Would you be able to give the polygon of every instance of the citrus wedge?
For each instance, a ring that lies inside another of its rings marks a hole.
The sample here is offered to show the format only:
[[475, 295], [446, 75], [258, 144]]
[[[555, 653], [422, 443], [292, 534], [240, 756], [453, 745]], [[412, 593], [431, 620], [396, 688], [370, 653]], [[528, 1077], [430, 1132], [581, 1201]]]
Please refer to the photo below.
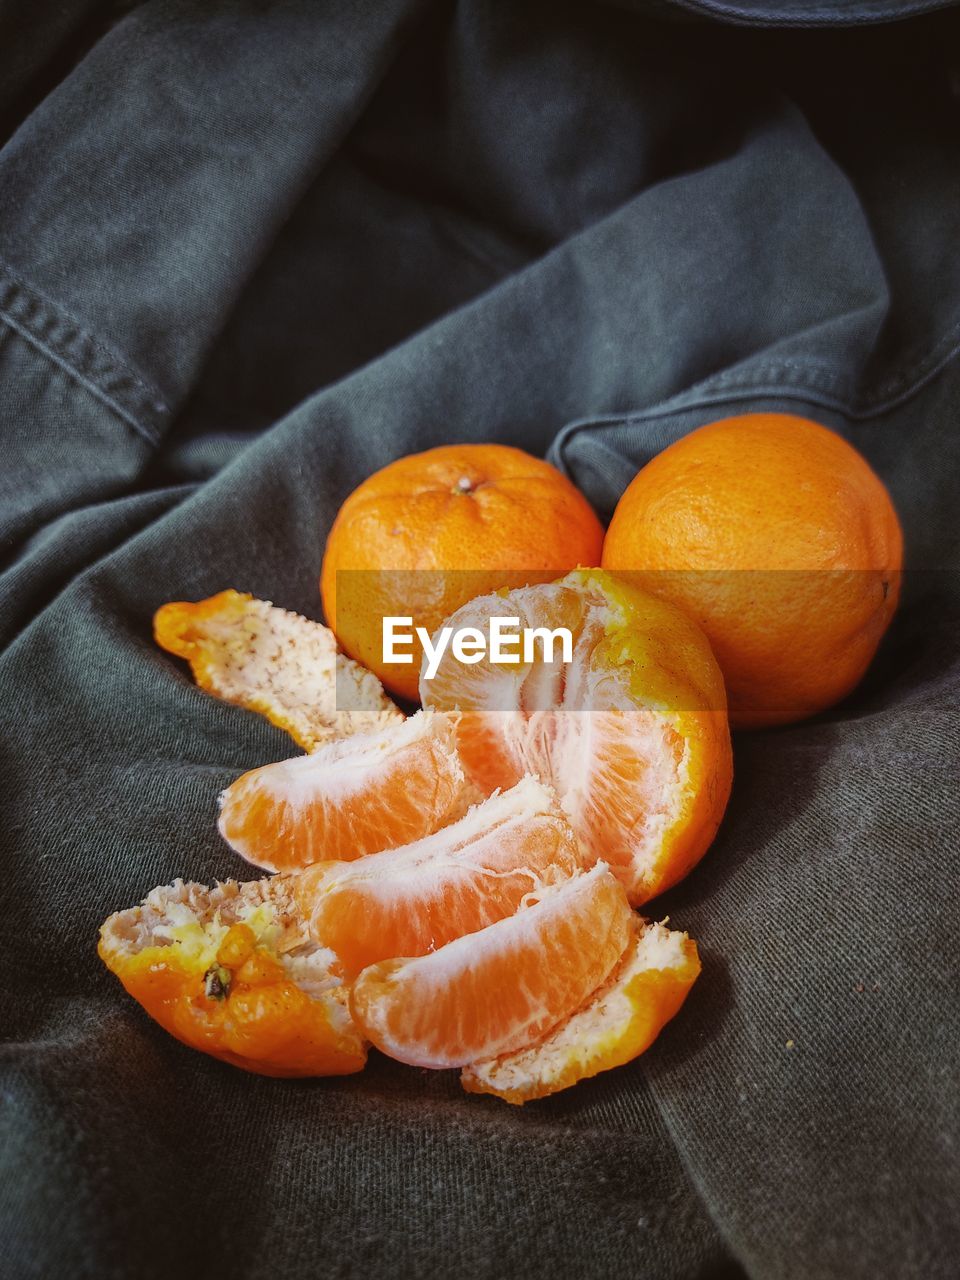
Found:
[[382, 961], [363, 970], [352, 988], [351, 1007], [355, 1020], [367, 1038], [389, 1056], [417, 1066], [439, 1068], [463, 1066], [515, 1050], [536, 1040], [568, 1017], [609, 977], [630, 940], [633, 919], [622, 886], [601, 862], [592, 870], [543, 889], [515, 914], [451, 942], [426, 956]]
[[338, 651], [332, 630], [244, 593], [227, 590], [196, 603], [174, 602], [162, 606], [154, 616], [154, 636], [159, 647], [188, 661], [198, 686], [221, 699], [261, 713], [309, 752], [323, 744], [358, 732], [371, 731], [403, 719], [402, 712], [390, 701], [376, 677]]
[[162, 1027], [185, 1044], [253, 1072], [274, 1076], [317, 1076], [358, 1072], [365, 1064], [366, 1048], [349, 1015], [345, 989], [336, 973], [333, 953], [311, 941], [285, 879], [279, 877], [245, 884], [229, 882], [210, 888], [181, 881], [153, 890], [140, 906], [112, 915], [100, 929], [99, 955], [127, 990]]
[[682, 878], [704, 853], [717, 831], [732, 783], [732, 756], [723, 680], [706, 638], [680, 610], [601, 570], [577, 571], [556, 582], [477, 598], [453, 614], [446, 626], [490, 632], [493, 617], [515, 618], [521, 628], [568, 629], [572, 638], [572, 661], [565, 664], [558, 644], [551, 655], [538, 643], [530, 661], [494, 662], [487, 655], [473, 665], [463, 665], [448, 647], [433, 678], [420, 677], [423, 705], [461, 712], [457, 737], [465, 769], [481, 788], [508, 787], [529, 772], [552, 784], [589, 858], [606, 860], [624, 885], [633, 904], [637, 906]]
[[467, 1092], [492, 1094], [516, 1105], [558, 1092], [599, 1073], [627, 1063], [645, 1051], [683, 1003], [701, 968], [696, 945], [686, 934], [637, 919], [635, 935], [611, 979], [579, 1010], [541, 1041], [525, 1049], [464, 1068], [460, 1078]]
[[429, 710], [370, 734], [359, 734], [318, 748], [315, 752], [258, 768], [241, 776], [221, 795], [220, 832], [233, 849], [253, 865], [271, 871], [299, 869], [322, 860], [349, 860], [424, 837], [463, 814], [476, 793], [465, 777], [456, 746], [455, 717]]
[[291, 878], [292, 888], [312, 935], [336, 953], [347, 976], [383, 959], [424, 955], [463, 935], [474, 932], [516, 911], [526, 897], [583, 869], [575, 837], [551, 790], [531, 777], [475, 806], [459, 821], [407, 846], [369, 855], [355, 862], [322, 862]]

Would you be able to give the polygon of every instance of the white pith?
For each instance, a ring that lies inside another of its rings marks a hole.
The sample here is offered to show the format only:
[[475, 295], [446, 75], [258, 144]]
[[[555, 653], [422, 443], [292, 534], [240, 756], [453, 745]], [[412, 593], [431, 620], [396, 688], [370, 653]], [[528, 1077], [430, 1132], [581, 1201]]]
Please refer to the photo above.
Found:
[[238, 592], [219, 613], [195, 618], [190, 625], [204, 636], [210, 677], [219, 696], [252, 709], [281, 713], [290, 723], [297, 738], [309, 748], [361, 731], [368, 731], [404, 719], [373, 674], [339, 652], [331, 629], [261, 600], [244, 598]]
[[133, 956], [151, 948], [176, 948], [183, 960], [200, 971], [215, 963], [220, 945], [232, 925], [245, 922], [252, 930], [258, 943], [266, 947], [283, 966], [292, 980], [308, 995], [316, 999], [331, 993], [341, 982], [331, 971], [337, 960], [333, 952], [311, 940], [288, 884], [282, 876], [245, 883], [227, 881], [210, 887], [177, 879], [169, 885], [154, 888], [139, 906], [111, 915], [101, 928], [102, 943], [108, 952]]
[[540, 831], [552, 827], [557, 833], [557, 843], [569, 841], [571, 851], [576, 848], [572, 831], [568, 827], [551, 788], [529, 775], [508, 791], [498, 793], [471, 807], [463, 818], [418, 841], [344, 864], [333, 864], [319, 887], [321, 892], [332, 890], [346, 883], [362, 886], [387, 903], [399, 892], [418, 899], [442, 894], [447, 883], [458, 878], [475, 879], [478, 872], [489, 878], [524, 874], [530, 878], [530, 892], [553, 883], [557, 875], [548, 867], [525, 865], [522, 860], [524, 849]]

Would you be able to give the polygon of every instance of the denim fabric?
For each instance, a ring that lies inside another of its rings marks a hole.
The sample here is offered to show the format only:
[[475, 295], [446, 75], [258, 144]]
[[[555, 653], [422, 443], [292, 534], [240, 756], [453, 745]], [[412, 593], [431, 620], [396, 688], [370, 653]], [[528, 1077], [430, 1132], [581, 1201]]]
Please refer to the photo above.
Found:
[[[0, 1239], [4, 1276], [349, 1276], [950, 1277], [960, 1256], [957, 963], [960, 707], [957, 479], [960, 462], [960, 55], [957, 14], [909, 4], [756, 5], [348, 1], [53, 6], [47, 15], [0, 0], [0, 120], [0, 703], [3, 725]], [[368, 472], [401, 454], [451, 440], [502, 440], [551, 457], [607, 517], [636, 468], [672, 439], [717, 416], [760, 408], [803, 412], [854, 440], [888, 483], [904, 520], [910, 569], [903, 607], [866, 682], [846, 703], [806, 725], [737, 736], [735, 795], [718, 840], [697, 872], [653, 908], [699, 939], [706, 967], [682, 1015], [640, 1061], [521, 1111], [462, 1094], [454, 1074], [414, 1072], [376, 1056], [358, 1078], [294, 1083], [254, 1078], [184, 1049], [149, 1022], [95, 957], [102, 918], [177, 875], [203, 880], [243, 873], [215, 830], [216, 794], [242, 770], [290, 754], [289, 739], [261, 719], [205, 696], [149, 636], [156, 606], [236, 586], [316, 617], [322, 543], [341, 500]], [[823, 23], [830, 30], [772, 31], [776, 23]]]

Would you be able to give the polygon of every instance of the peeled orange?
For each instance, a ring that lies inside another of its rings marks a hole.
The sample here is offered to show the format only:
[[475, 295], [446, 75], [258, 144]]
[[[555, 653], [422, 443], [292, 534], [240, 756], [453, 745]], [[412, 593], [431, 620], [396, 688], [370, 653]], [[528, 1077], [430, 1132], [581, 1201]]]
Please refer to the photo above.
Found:
[[[553, 1092], [640, 1054], [679, 1007], [700, 969], [694, 944], [683, 935], [637, 920], [630, 908], [680, 878], [705, 850], [719, 823], [730, 787], [731, 759], [722, 678], [703, 634], [682, 612], [601, 570], [578, 570], [560, 579], [471, 598], [445, 624], [481, 628], [496, 614], [538, 630], [568, 627], [574, 643], [568, 662], [534, 651], [517, 661], [462, 662], [450, 650], [421, 685], [425, 709], [405, 721], [372, 676], [339, 654], [328, 630], [235, 592], [158, 611], [155, 631], [164, 647], [188, 659], [204, 689], [270, 716], [311, 753], [250, 771], [223, 792], [219, 828], [234, 848], [255, 865], [282, 874], [247, 884], [175, 884], [154, 890], [139, 907], [112, 915], [101, 929], [99, 955], [153, 1018], [185, 1043], [248, 1070], [273, 1075], [346, 1074], [363, 1068], [369, 1041], [399, 1060], [426, 1067], [460, 1067], [465, 1088], [519, 1102]], [[344, 679], [354, 702], [340, 704]]]
[[705, 852], [717, 831], [732, 784], [732, 757], [723, 680], [706, 638], [695, 624], [678, 609], [603, 571], [575, 571], [559, 581], [487, 596], [469, 602], [447, 621], [448, 627], [472, 626], [487, 632], [493, 615], [517, 617], [521, 627], [568, 628], [573, 638], [573, 662], [548, 661], [541, 647], [532, 662], [461, 664], [448, 650], [433, 679], [420, 681], [424, 706], [459, 711], [458, 741], [466, 772], [485, 790], [512, 785], [527, 772], [551, 783], [590, 861], [604, 859], [622, 882], [633, 904], [640, 904], [681, 879]]
[[491, 1094], [516, 1104], [553, 1094], [599, 1073], [627, 1063], [647, 1049], [666, 1023], [678, 1012], [701, 969], [696, 945], [686, 934], [638, 919], [628, 948], [610, 979], [578, 1011], [543, 1039], [518, 1051], [464, 1068], [461, 1079], [466, 1091]]
[[512, 788], [475, 806], [459, 821], [413, 843], [348, 862], [322, 862], [291, 878], [291, 887], [312, 935], [335, 952], [344, 972], [351, 975], [382, 959], [423, 955], [465, 934], [474, 932], [514, 912], [526, 898], [582, 869], [580, 856], [572, 830], [548, 787], [527, 777]]
[[417, 1066], [438, 1068], [462, 1066], [526, 1046], [565, 1020], [608, 978], [629, 943], [634, 920], [622, 887], [602, 862], [591, 871], [542, 889], [531, 904], [475, 933], [459, 937], [426, 956], [386, 960], [363, 969], [350, 995], [353, 1014], [364, 1035], [388, 1055]]
[[349, 860], [426, 836], [462, 814], [475, 793], [465, 778], [456, 747], [455, 718], [429, 710], [370, 734], [359, 734], [328, 744], [307, 755], [273, 763], [245, 773], [222, 794], [219, 828], [226, 841], [251, 864], [272, 871], [289, 871], [323, 860]]

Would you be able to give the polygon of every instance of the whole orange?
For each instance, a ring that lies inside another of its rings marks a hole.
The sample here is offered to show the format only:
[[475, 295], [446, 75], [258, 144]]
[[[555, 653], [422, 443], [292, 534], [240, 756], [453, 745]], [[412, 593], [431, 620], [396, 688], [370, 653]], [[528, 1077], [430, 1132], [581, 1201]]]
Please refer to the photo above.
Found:
[[406, 617], [432, 634], [460, 606], [481, 593], [551, 580], [576, 567], [597, 567], [602, 551], [603, 529], [589, 504], [575, 486], [551, 465], [516, 448], [495, 444], [444, 446], [399, 459], [369, 477], [346, 499], [330, 531], [319, 583], [326, 617], [345, 652], [375, 673], [394, 692], [416, 701], [422, 648], [418, 641], [396, 650], [414, 659], [408, 664], [384, 661], [383, 618]]
[[603, 545], [603, 567], [617, 572], [635, 571], [639, 584], [685, 608], [705, 630], [725, 677], [732, 723], [744, 727], [784, 724], [813, 715], [847, 695], [863, 676], [894, 613], [899, 595], [903, 550], [900, 525], [888, 492], [862, 455], [836, 433], [807, 419], [785, 414], [756, 413], [705, 424], [663, 451], [635, 476], [617, 506]]

